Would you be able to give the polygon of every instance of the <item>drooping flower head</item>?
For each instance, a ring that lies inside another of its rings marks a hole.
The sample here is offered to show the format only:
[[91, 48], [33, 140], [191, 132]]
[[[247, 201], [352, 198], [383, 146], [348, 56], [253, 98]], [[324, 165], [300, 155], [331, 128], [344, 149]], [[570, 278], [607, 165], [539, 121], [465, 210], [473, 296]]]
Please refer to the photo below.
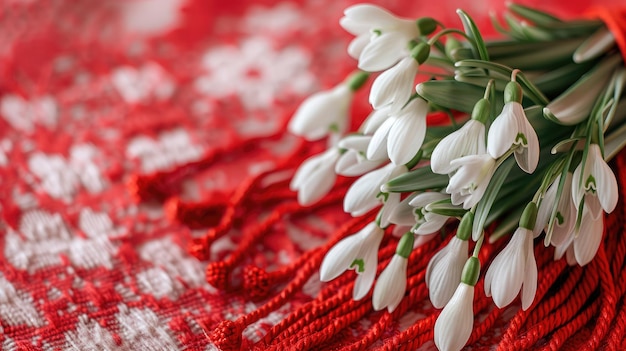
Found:
[[473, 218], [472, 212], [467, 212], [460, 224], [456, 234], [445, 247], [432, 257], [426, 269], [425, 281], [428, 288], [430, 299], [434, 307], [441, 308], [445, 306], [452, 297], [461, 279], [463, 268], [468, 257], [468, 241], [471, 233]]
[[406, 286], [406, 274], [408, 258], [413, 248], [414, 238], [414, 233], [408, 232], [403, 235], [397, 246], [396, 252], [387, 267], [383, 270], [376, 283], [374, 290], [372, 299], [374, 310], [380, 310], [387, 308], [389, 312], [393, 312], [398, 306], [405, 294]]
[[520, 225], [507, 245], [496, 257], [492, 262], [485, 276], [485, 292], [487, 296], [492, 296], [495, 303], [498, 307], [502, 308], [510, 304], [521, 290], [522, 308], [525, 310], [529, 308], [533, 301], [536, 293], [538, 272], [533, 247], [533, 229], [535, 224], [537, 208], [532, 201], [527, 206], [520, 220]]
[[436, 146], [431, 155], [431, 168], [434, 173], [445, 174], [453, 173], [454, 169], [451, 163], [453, 160], [470, 155], [477, 155], [486, 153], [485, 136], [485, 122], [481, 120], [489, 109], [489, 102], [485, 99], [481, 99], [475, 106], [472, 114], [473, 118], [468, 121], [459, 129], [443, 138]]
[[330, 191], [336, 180], [336, 175], [334, 171], [335, 165], [340, 155], [337, 148], [331, 148], [323, 153], [310, 157], [302, 163], [296, 172], [290, 184], [291, 191], [298, 191], [298, 201], [301, 205], [306, 206], [315, 203], [323, 197]]
[[358, 274], [353, 291], [353, 298], [356, 300], [363, 298], [369, 291], [374, 281], [378, 262], [378, 248], [385, 232], [374, 223], [370, 223], [358, 232], [341, 240], [330, 249], [324, 258], [320, 267], [320, 279], [326, 282], [334, 279], [349, 269], [354, 269]]
[[496, 159], [502, 156], [513, 147], [516, 161], [520, 168], [527, 173], [533, 173], [538, 164], [540, 148], [537, 134], [528, 120], [521, 104], [522, 96], [521, 88], [517, 82], [509, 82], [506, 87], [505, 94], [505, 104], [501, 113], [494, 121], [489, 129], [487, 141], [487, 151], [492, 157]]
[[496, 160], [488, 154], [483, 154], [479, 155], [471, 155], [462, 157], [451, 161], [451, 167], [457, 171], [452, 175], [446, 190], [451, 196], [453, 205], [458, 205], [463, 204], [463, 209], [470, 209], [478, 203], [484, 194], [489, 183], [496, 169]]
[[463, 270], [461, 280], [453, 295], [445, 306], [435, 322], [434, 331], [434, 340], [435, 344], [440, 351], [460, 351], [466, 344], [471, 334], [474, 321], [473, 303], [474, 293], [474, 288], [478, 280], [480, 269], [480, 263], [477, 257], [473, 256], [466, 260]]

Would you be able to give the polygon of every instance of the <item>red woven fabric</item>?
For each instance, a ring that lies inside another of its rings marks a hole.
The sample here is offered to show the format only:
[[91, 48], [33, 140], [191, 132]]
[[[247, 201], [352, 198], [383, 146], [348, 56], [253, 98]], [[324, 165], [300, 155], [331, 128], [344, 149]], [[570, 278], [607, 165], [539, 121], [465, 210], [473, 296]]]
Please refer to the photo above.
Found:
[[[356, 302], [351, 300], [353, 275], [347, 274], [328, 284], [318, 283], [317, 270], [326, 250], [340, 238], [363, 227], [374, 215], [353, 219], [341, 211], [341, 199], [351, 179], [338, 179], [337, 191], [312, 208], [301, 208], [287, 187], [290, 175], [305, 157], [320, 150], [323, 145], [306, 143], [284, 133], [284, 125], [298, 104], [309, 93], [333, 85], [355, 66], [344, 52], [349, 38], [336, 24], [344, 8], [355, 1], [310, 0], [278, 3], [271, 1], [134, 0], [130, 1], [44, 0], [6, 0], [0, 4], [0, 342], [3, 350], [68, 350], [363, 349], [406, 350], [432, 346], [432, 329], [438, 312], [429, 305], [423, 276], [428, 259], [445, 242], [434, 240], [412, 254], [406, 298], [393, 314], [371, 311], [370, 296]], [[474, 309], [478, 316], [470, 342], [473, 349], [556, 349], [623, 349], [626, 330], [625, 205], [622, 199], [618, 208], [607, 220], [605, 242], [594, 261], [586, 268], [572, 268], [551, 260], [552, 251], [536, 247], [539, 275], [538, 298], [530, 311], [496, 310], [479, 282]], [[389, 0], [378, 3], [406, 16], [429, 15], [458, 26], [454, 9], [461, 4], [487, 30], [486, 7], [502, 9], [501, 2], [468, 4], [452, 0], [435, 3]], [[619, 171], [621, 199], [626, 195], [626, 156], [622, 153], [612, 165]], [[396, 238], [383, 240], [379, 270], [392, 256]], [[369, 112], [365, 95], [359, 95], [353, 111], [355, 123]], [[481, 261], [487, 262], [504, 243], [487, 246]], [[576, 2], [561, 10], [571, 17], [585, 6]], [[548, 10], [559, 10], [559, 1], [544, 4]]]

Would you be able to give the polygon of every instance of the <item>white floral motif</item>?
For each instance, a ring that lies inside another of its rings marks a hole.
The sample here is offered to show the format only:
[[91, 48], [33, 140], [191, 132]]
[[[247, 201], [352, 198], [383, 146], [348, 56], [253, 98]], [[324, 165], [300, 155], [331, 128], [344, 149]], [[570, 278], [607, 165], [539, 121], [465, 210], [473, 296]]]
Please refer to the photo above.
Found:
[[149, 101], [152, 97], [158, 100], [164, 100], [168, 98], [173, 94], [176, 87], [170, 75], [158, 64], [154, 62], [149, 62], [138, 68], [130, 66], [124, 66], [114, 69], [111, 75], [111, 80], [114, 86], [125, 101], [130, 104]]
[[79, 219], [79, 227], [89, 238], [73, 236], [59, 214], [52, 214], [38, 210], [28, 211], [22, 216], [19, 229], [24, 239], [17, 233], [11, 230], [7, 233], [4, 253], [8, 261], [17, 268], [32, 271], [61, 264], [61, 255], [67, 256], [73, 264], [79, 267], [90, 268], [101, 266], [111, 269], [113, 265], [112, 259], [117, 250], [116, 244], [110, 240], [111, 236], [119, 235], [119, 231], [115, 229], [107, 215], [94, 213], [88, 208], [82, 210]]
[[126, 155], [132, 159], [139, 159], [142, 172], [151, 172], [167, 168], [173, 165], [181, 164], [199, 159], [202, 155], [204, 150], [201, 146], [196, 145], [187, 131], [183, 129], [174, 129], [160, 134], [157, 140], [152, 139], [145, 136], [136, 137], [129, 142], [126, 149]]
[[139, 349], [154, 350], [165, 349], [172, 350], [179, 349], [179, 346], [168, 327], [169, 318], [163, 318], [163, 316], [157, 316], [152, 310], [148, 309], [128, 308], [125, 304], [118, 307], [119, 312], [116, 315], [119, 328], [119, 333], [125, 345], [130, 349], [139, 350]]
[[32, 297], [28, 294], [18, 290], [4, 276], [0, 274], [0, 315], [4, 323], [15, 326], [21, 325], [36, 326], [42, 326], [46, 323], [39, 314], [32, 300]]
[[36, 175], [41, 181], [41, 185], [48, 194], [53, 197], [62, 199], [69, 202], [78, 190], [82, 186], [90, 192], [95, 193], [101, 192], [105, 187], [105, 181], [98, 167], [94, 161], [97, 157], [99, 153], [97, 149], [91, 145], [85, 144], [71, 147], [69, 161], [59, 155], [49, 155], [39, 152], [35, 153], [29, 158], [28, 163], [30, 171]]
[[43, 96], [34, 98], [27, 100], [20, 96], [11, 94], [3, 95], [0, 101], [0, 114], [14, 129], [26, 132], [33, 132], [35, 125], [42, 125], [48, 128], [52, 128], [57, 125], [58, 117], [58, 109], [57, 104], [54, 98], [50, 96]]
[[65, 338], [67, 345], [67, 351], [78, 351], [96, 348], [99, 350], [113, 350], [118, 347], [111, 333], [94, 320], [90, 320], [86, 315], [81, 315], [78, 319], [75, 329], [66, 333]]
[[204, 54], [203, 65], [207, 73], [196, 80], [195, 85], [199, 92], [218, 98], [222, 98], [232, 95], [237, 95], [244, 105], [250, 110], [270, 107], [276, 97], [287, 92], [304, 95], [312, 91], [316, 84], [316, 80], [308, 68], [311, 60], [310, 55], [299, 47], [293, 46], [285, 48], [280, 51], [274, 49], [270, 40], [261, 36], [251, 36], [237, 46], [229, 45], [213, 47]]

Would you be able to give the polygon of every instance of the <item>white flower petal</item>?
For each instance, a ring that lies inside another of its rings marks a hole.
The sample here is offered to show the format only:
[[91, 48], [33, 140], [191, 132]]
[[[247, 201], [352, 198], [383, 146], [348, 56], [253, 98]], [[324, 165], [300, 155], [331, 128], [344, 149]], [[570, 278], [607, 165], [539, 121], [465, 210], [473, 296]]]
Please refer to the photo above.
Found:
[[597, 186], [597, 195], [604, 211], [610, 213], [614, 210], [617, 204], [619, 195], [618, 187], [615, 175], [602, 157], [601, 150], [597, 144], [591, 144], [589, 150], [589, 154], [593, 154], [590, 167], [591, 171], [595, 178]]
[[392, 223], [400, 226], [404, 226], [408, 227], [407, 232], [415, 223], [414, 207], [410, 206], [409, 203], [415, 196], [415, 194], [413, 194], [408, 197], [395, 206], [388, 220]]
[[494, 158], [498, 158], [506, 153], [511, 147], [518, 133], [518, 124], [517, 120], [521, 114], [522, 118], [525, 118], [523, 108], [518, 102], [510, 102], [505, 104], [501, 113], [494, 121], [490, 127], [488, 132], [487, 151]]
[[346, 127], [349, 116], [348, 111], [353, 94], [351, 90], [343, 83], [331, 90], [315, 93], [305, 100], [299, 107], [290, 121], [288, 129], [291, 133], [302, 136], [306, 139], [311, 141], [320, 139], [327, 135], [334, 124], [341, 132]]
[[371, 36], [368, 32], [357, 36], [349, 43], [347, 50], [349, 56], [353, 58], [358, 60], [365, 47], [371, 40]]
[[400, 193], [389, 193], [385, 202], [381, 210], [380, 219], [380, 226], [384, 228], [388, 227], [391, 224], [390, 219], [391, 215], [395, 210], [395, 209], [400, 203]]
[[538, 164], [540, 149], [539, 141], [535, 131], [524, 115], [524, 117], [519, 117], [518, 122], [520, 126], [518, 133], [522, 134], [526, 138], [527, 144], [526, 146], [522, 145], [515, 151], [515, 158], [518, 165], [525, 172], [530, 174], [534, 172]]
[[348, 190], [344, 198], [344, 211], [350, 213], [354, 216], [359, 216], [364, 214], [378, 206], [381, 203], [377, 196], [380, 192], [380, 187], [390, 179], [395, 177], [408, 171], [405, 166], [396, 166], [392, 164], [388, 165], [379, 169], [370, 172], [362, 176], [354, 182]]
[[484, 124], [475, 120], [469, 120], [462, 128], [446, 136], [440, 141], [432, 152], [430, 165], [433, 172], [440, 174], [448, 174], [454, 171], [450, 163], [453, 160], [464, 156], [482, 154], [486, 152], [485, 139], [485, 128]]
[[434, 256], [429, 263], [426, 270], [426, 284], [429, 290], [430, 299], [434, 307], [441, 308], [446, 305], [453, 295], [460, 281], [464, 265], [468, 257], [468, 242], [459, 239], [455, 236], [450, 241], [447, 246]]
[[406, 277], [407, 259], [396, 254], [392, 258], [390, 262], [380, 275], [374, 289], [372, 300], [373, 306], [376, 311], [386, 308], [391, 312], [398, 306], [404, 296], [406, 289]]
[[498, 254], [489, 267], [487, 274], [489, 277], [489, 288], [486, 280], [485, 290], [486, 294], [490, 292], [495, 303], [498, 307], [502, 308], [508, 305], [513, 301], [520, 291], [525, 275], [525, 271], [527, 258], [527, 235], [532, 241], [532, 232], [524, 228], [518, 228], [505, 248]]
[[358, 21], [352, 18], [350, 18], [345, 16], [339, 19], [339, 23], [341, 27], [349, 33], [355, 36], [359, 36], [364, 34], [368, 34], [371, 30], [371, 25], [367, 23]]
[[378, 263], [378, 248], [383, 237], [383, 232], [380, 228], [376, 227], [375, 228], [371, 228], [372, 232], [362, 247], [359, 256], [363, 256], [364, 266], [364, 271], [358, 274], [353, 290], [353, 300], [359, 300], [366, 296], [373, 284], [376, 274]]
[[428, 111], [428, 103], [424, 100], [420, 98], [416, 98], [409, 103], [402, 111], [394, 125], [390, 129], [387, 141], [387, 147], [389, 158], [394, 164], [399, 165], [408, 163], [417, 154], [423, 143], [426, 131], [426, 115]]
[[360, 23], [369, 23], [372, 27], [385, 28], [396, 26], [400, 19], [382, 7], [370, 4], [358, 4], [349, 7], [344, 10], [344, 15], [348, 18]]
[[323, 260], [320, 267], [320, 281], [327, 282], [336, 278], [348, 269], [356, 257], [360, 248], [361, 235], [358, 233], [343, 239], [336, 244], [328, 251]]
[[466, 344], [471, 334], [474, 320], [473, 305], [474, 291], [474, 287], [460, 282], [453, 296], [437, 318], [434, 328], [434, 340], [435, 344], [440, 351], [460, 351]]
[[369, 102], [375, 109], [379, 109], [386, 105], [393, 103], [396, 107], [392, 107], [392, 111], [399, 111], [406, 103], [410, 97], [413, 91], [414, 80], [418, 70], [418, 64], [413, 57], [409, 57], [404, 58], [397, 64], [384, 72], [375, 79], [370, 91]]
[[594, 219], [589, 209], [585, 206], [583, 209], [583, 216], [579, 232], [574, 238], [573, 247], [576, 261], [581, 266], [588, 264], [595, 256], [602, 241], [604, 225], [602, 216], [596, 219]]
[[522, 310], [527, 310], [531, 306], [536, 294], [537, 287], [538, 271], [534, 254], [532, 238], [528, 238], [527, 241], [527, 257], [525, 265], [525, 272], [521, 295], [522, 305]]
[[349, 150], [342, 154], [335, 165], [335, 173], [344, 176], [359, 176], [369, 172], [379, 167], [384, 161], [380, 160], [374, 161], [367, 160], [365, 157], [360, 155], [357, 151], [353, 150]]
[[386, 32], [372, 39], [365, 47], [361, 53], [359, 60], [358, 67], [364, 71], [373, 72], [381, 71], [389, 68], [402, 58], [407, 55], [406, 47], [409, 40], [403, 33], [391, 31], [393, 32]]
[[332, 188], [336, 179], [336, 175], [334, 172], [335, 164], [340, 155], [336, 148], [332, 148], [321, 154], [313, 156], [303, 162], [303, 163], [296, 172], [290, 184], [290, 190], [298, 190], [298, 201], [301, 205], [306, 206], [316, 202], [326, 195]]
[[387, 145], [388, 135], [390, 130], [396, 122], [397, 118], [395, 117], [390, 117], [383, 122], [373, 135], [367, 150], [367, 158], [371, 160], [378, 160], [387, 158]]
[[388, 119], [390, 111], [390, 106], [387, 106], [373, 111], [368, 116], [362, 126], [363, 133], [367, 135], [371, 135], [375, 133], [378, 128], [382, 125], [384, 121]]

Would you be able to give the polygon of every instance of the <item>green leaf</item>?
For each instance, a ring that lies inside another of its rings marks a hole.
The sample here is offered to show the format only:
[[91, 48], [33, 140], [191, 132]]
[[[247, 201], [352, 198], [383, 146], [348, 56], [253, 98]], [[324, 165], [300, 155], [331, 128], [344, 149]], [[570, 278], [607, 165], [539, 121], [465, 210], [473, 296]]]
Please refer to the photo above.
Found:
[[477, 204], [474, 223], [473, 225], [472, 236], [474, 240], [477, 240], [483, 230], [486, 221], [492, 206], [499, 192], [515, 162], [514, 158], [510, 158], [504, 162], [496, 171], [488, 185], [482, 199]]
[[447, 175], [442, 175], [433, 173], [429, 166], [425, 166], [401, 175], [389, 181], [383, 185], [385, 192], [406, 192], [421, 191], [444, 188], [448, 184], [449, 178]]
[[541, 11], [525, 6], [517, 4], [512, 3], [508, 5], [508, 9], [513, 13], [532, 22], [537, 25], [542, 26], [550, 26], [556, 23], [562, 23], [563, 21], [556, 17], [545, 12]]
[[[502, 75], [510, 76], [513, 71], [513, 69], [507, 66], [500, 64], [491, 62], [487, 62], [479, 60], [463, 60], [455, 63], [455, 67], [471, 67], [482, 68], [492, 72], [496, 72]], [[546, 106], [550, 102], [537, 87], [525, 77], [523, 73], [517, 73], [517, 80], [523, 88], [524, 94], [537, 104]]]
[[418, 84], [416, 88], [417, 93], [429, 102], [442, 107], [463, 112], [471, 113], [476, 102], [482, 98], [484, 93], [484, 87], [481, 87], [467, 83], [460, 82], [452, 80], [440, 80], [438, 81], [429, 81]]
[[489, 62], [489, 56], [484, 41], [480, 32], [474, 22], [463, 10], [459, 9], [456, 11], [459, 16], [463, 24], [464, 29], [466, 34], [471, 40], [475, 58], [476, 57]]
[[424, 209], [429, 212], [437, 214], [444, 216], [453, 217], [462, 217], [468, 211], [457, 205], [453, 205], [450, 198], [445, 199], [441, 200], [426, 205]]

